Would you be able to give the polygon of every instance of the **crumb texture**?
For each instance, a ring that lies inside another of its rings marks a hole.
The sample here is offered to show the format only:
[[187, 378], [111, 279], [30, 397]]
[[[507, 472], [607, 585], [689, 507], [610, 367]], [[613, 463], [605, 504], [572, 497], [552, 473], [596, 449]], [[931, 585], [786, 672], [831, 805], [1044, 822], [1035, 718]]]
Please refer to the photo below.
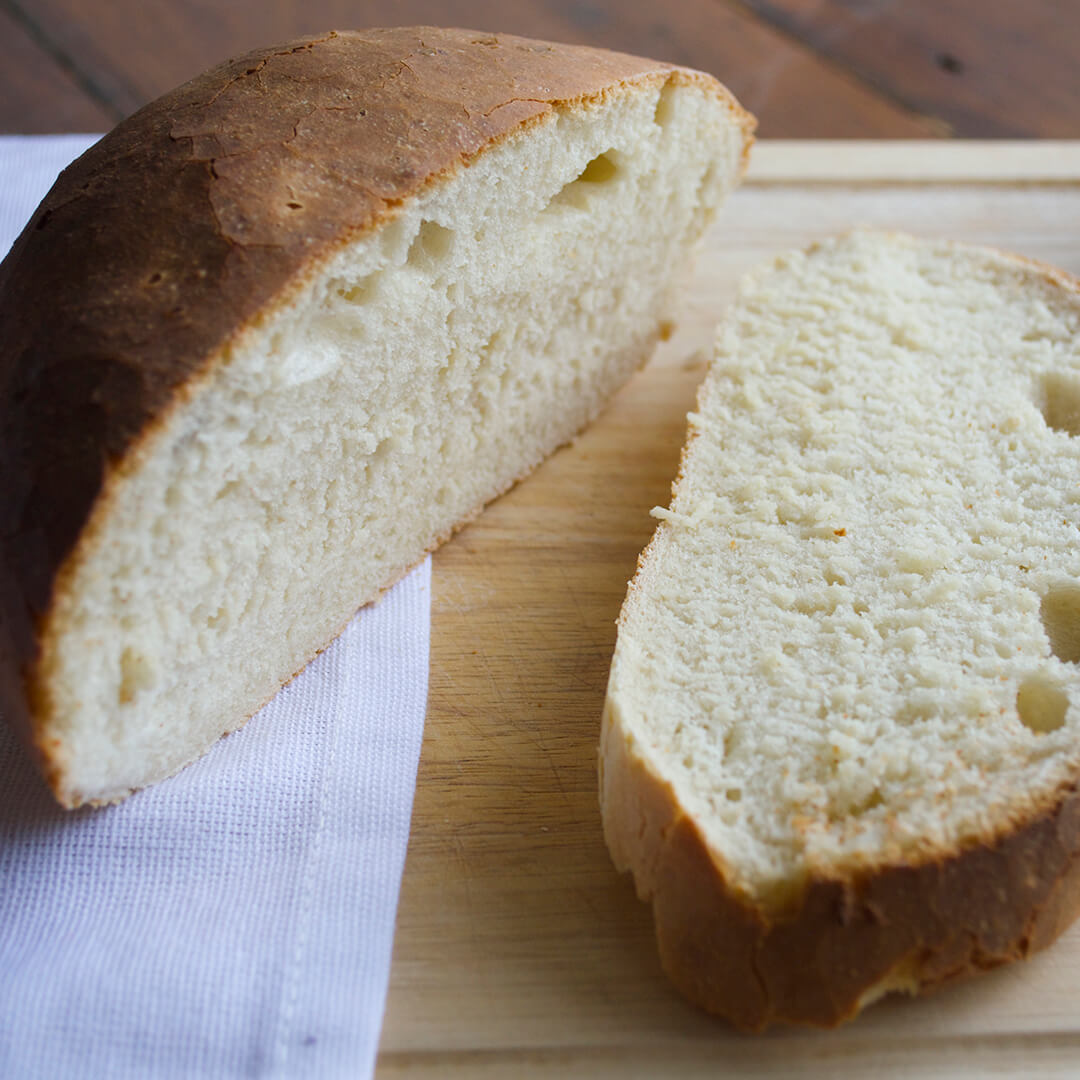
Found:
[[784, 258], [744, 282], [734, 310], [718, 332], [716, 354], [691, 423], [683, 471], [624, 607], [609, 689], [604, 744], [617, 740], [669, 786], [679, 807], [694, 820], [731, 886], [764, 910], [782, 905], [812, 878], [840, 879], [903, 862], [924, 863], [1007, 834], [1051, 808], [1080, 766], [1080, 298], [1065, 276], [997, 253], [889, 235], [859, 233]]
[[360, 603], [368, 602], [454, 529], [579, 430], [649, 354], [671, 306], [668, 286], [739, 173], [745, 138], [742, 122], [715, 83], [662, 72], [571, 106], [553, 108], [403, 203], [384, 222], [325, 257], [290, 299], [252, 322], [128, 464], [51, 615], [54, 633], [40, 666], [53, 703], [47, 736], [57, 742], [65, 801], [107, 800], [173, 772], [247, 717], [336, 633]]

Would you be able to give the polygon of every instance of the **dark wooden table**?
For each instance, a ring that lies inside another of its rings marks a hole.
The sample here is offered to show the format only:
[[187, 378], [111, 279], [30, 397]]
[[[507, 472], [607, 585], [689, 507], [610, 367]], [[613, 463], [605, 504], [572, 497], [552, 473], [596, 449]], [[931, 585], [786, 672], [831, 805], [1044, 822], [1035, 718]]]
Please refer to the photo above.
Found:
[[1080, 136], [1080, 0], [575, 0], [205, 0], [0, 0], [0, 34], [7, 49], [0, 75], [0, 133], [102, 131], [154, 97], [218, 61], [247, 49], [329, 29], [396, 24], [449, 24], [607, 46], [695, 66], [718, 75], [760, 119], [762, 137], [867, 137], [1070, 138]]

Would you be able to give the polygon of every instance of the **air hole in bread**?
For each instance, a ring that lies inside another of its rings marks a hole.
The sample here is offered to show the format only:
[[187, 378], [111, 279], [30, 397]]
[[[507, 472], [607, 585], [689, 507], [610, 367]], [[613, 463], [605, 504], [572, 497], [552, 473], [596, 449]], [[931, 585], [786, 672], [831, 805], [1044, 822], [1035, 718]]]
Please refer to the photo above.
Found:
[[244, 484], [238, 480], [232, 480], [225, 483], [219, 490], [214, 497], [215, 501], [234, 498], [243, 493]]
[[673, 118], [676, 90], [674, 80], [670, 79], [661, 87], [654, 114], [654, 122], [662, 127], [666, 127]]
[[378, 248], [382, 257], [382, 263], [390, 267], [403, 265], [405, 261], [410, 247], [417, 234], [418, 228], [415, 218], [410, 215], [402, 215], [386, 223], [378, 235]]
[[380, 277], [379, 273], [372, 273], [355, 282], [337, 281], [333, 283], [333, 291], [341, 298], [351, 304], [361, 306], [368, 304], [376, 298]]
[[880, 790], [876, 787], [860, 800], [854, 803], [848, 808], [847, 813], [853, 816], [857, 816], [866, 814], [884, 804], [884, 800]]
[[1051, 429], [1063, 432], [1071, 436], [1080, 435], [1080, 378], [1072, 374], [1049, 372], [1042, 379], [1040, 408], [1047, 424]]
[[450, 351], [444, 364], [438, 371], [438, 379], [448, 390], [452, 397], [458, 397], [463, 392], [468, 375], [468, 359], [461, 349], [455, 346]]
[[585, 184], [597, 184], [606, 183], [613, 179], [619, 170], [612, 156], [615, 151], [608, 151], [597, 156], [588, 163], [578, 178], [579, 181]]
[[132, 702], [139, 691], [151, 688], [155, 682], [153, 668], [146, 656], [130, 647], [124, 649], [120, 659], [121, 679], [118, 691], [118, 703], [122, 705]]
[[742, 797], [741, 789], [735, 788], [730, 788], [725, 791], [725, 796], [728, 801], [735, 802], [741, 801]]
[[453, 231], [440, 225], [434, 221], [424, 219], [408, 251], [407, 262], [413, 266], [421, 266], [446, 257], [453, 247]]
[[618, 175], [620, 170], [615, 158], [615, 150], [610, 150], [596, 156], [588, 162], [578, 177], [566, 184], [552, 199], [549, 207], [568, 206], [584, 209], [588, 199], [595, 192], [613, 183]]
[[714, 192], [720, 181], [715, 164], [710, 164], [704, 171], [698, 185], [694, 213], [694, 228], [703, 229], [715, 219], [717, 208], [707, 204], [701, 200], [710, 200], [716, 196], [709, 194]]
[[1026, 727], [1039, 735], [1055, 731], [1063, 725], [1069, 702], [1068, 696], [1058, 684], [1043, 676], [1032, 676], [1022, 681], [1018, 689], [1016, 702], [1019, 718]]
[[1062, 661], [1073, 663], [1080, 663], [1080, 586], [1070, 584], [1051, 587], [1041, 601], [1040, 614], [1044, 628], [1049, 639], [1052, 654]]
[[499, 355], [505, 351], [505, 335], [499, 330], [492, 333], [482, 348], [480, 354], [481, 366], [491, 370], [498, 366]]
[[729, 727], [724, 733], [722, 739], [722, 759], [730, 759], [738, 748], [739, 740], [737, 730], [733, 727]]
[[391, 436], [387, 436], [378, 443], [372, 455], [373, 461], [378, 462], [384, 461], [390, 456], [396, 445], [395, 439]]

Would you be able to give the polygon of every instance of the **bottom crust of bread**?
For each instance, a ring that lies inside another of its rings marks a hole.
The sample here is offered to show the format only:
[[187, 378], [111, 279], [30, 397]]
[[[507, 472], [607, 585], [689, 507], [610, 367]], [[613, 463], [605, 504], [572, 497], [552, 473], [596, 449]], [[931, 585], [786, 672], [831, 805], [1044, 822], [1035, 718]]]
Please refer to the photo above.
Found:
[[694, 821], [682, 811], [672, 787], [652, 770], [631, 737], [621, 730], [610, 700], [605, 711], [600, 764], [600, 787], [606, 840], [619, 870], [632, 872], [640, 899], [651, 901], [662, 965], [670, 979], [689, 1000], [746, 1031], [760, 1031], [777, 1022], [833, 1027], [853, 1018], [862, 1008], [892, 991], [919, 993], [1022, 959], [1052, 943], [1080, 913], [1080, 792], [1075, 784], [1063, 788], [1051, 808], [988, 845], [973, 846], [945, 858], [918, 864], [884, 865], [865, 875], [845, 880], [812, 879], [798, 897], [779, 914], [765, 912], [734, 889]]

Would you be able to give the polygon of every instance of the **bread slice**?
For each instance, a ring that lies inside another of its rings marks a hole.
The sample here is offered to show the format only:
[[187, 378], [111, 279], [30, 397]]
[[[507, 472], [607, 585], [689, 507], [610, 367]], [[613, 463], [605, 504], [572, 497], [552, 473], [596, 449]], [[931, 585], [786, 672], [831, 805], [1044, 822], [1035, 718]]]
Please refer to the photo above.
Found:
[[640, 897], [652, 901], [663, 966], [687, 997], [749, 1030], [780, 1020], [834, 1026], [891, 989], [915, 992], [1017, 959], [1052, 942], [1076, 915], [1080, 898], [1080, 543], [1080, 283], [1053, 269], [993, 251], [859, 232], [783, 258], [746, 280], [717, 338], [716, 355], [700, 394], [673, 499], [641, 561], [622, 611], [603, 720], [601, 793], [606, 839], [618, 868], [632, 871]]
[[328, 34], [234, 59], [149, 105], [117, 128], [61, 176], [0, 269], [0, 486], [4, 492], [0, 578], [0, 706], [35, 751], [56, 796], [65, 806], [106, 802], [173, 773], [250, 715], [330, 640], [353, 613], [585, 424], [652, 349], [670, 316], [671, 281], [745, 163], [753, 121], [712, 77], [616, 53], [464, 31], [415, 28]]

